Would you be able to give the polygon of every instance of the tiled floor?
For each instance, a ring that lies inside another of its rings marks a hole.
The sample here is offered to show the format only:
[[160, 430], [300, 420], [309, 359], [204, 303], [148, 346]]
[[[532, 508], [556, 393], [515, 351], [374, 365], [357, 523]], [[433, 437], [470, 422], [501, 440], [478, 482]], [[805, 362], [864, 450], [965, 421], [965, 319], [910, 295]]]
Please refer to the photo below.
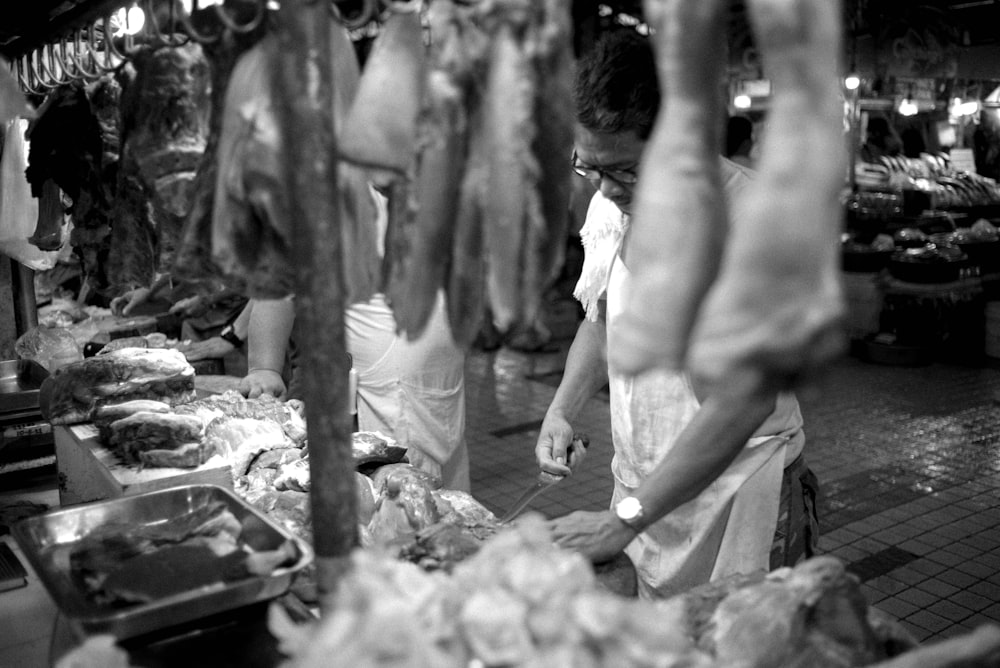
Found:
[[[920, 639], [947, 637], [1000, 617], [1000, 408], [993, 397], [1000, 391], [1000, 370], [936, 364], [914, 368], [876, 366], [848, 358], [834, 368], [821, 385], [800, 395], [808, 437], [805, 455], [823, 485], [821, 549], [844, 560], [863, 582], [863, 589], [873, 604], [896, 617]], [[563, 322], [555, 329], [559, 352], [526, 353], [507, 350], [471, 353], [467, 365], [468, 430], [474, 494], [494, 511], [503, 511], [535, 476], [533, 449], [537, 430], [560, 377], [572, 327]], [[606, 508], [611, 492], [609, 469], [611, 450], [607, 396], [600, 393], [588, 404], [575, 428], [590, 435], [589, 455], [579, 471], [537, 499], [532, 508], [549, 516], [574, 510]], [[0, 594], [0, 667], [32, 668], [45, 666], [55, 609], [39, 593], [37, 579], [31, 589]], [[33, 499], [54, 502], [54, 489], [43, 484], [32, 491]], [[0, 498], [22, 495], [18, 490], [0, 489]]]
[[[871, 603], [900, 620], [920, 640], [945, 637], [966, 631], [986, 621], [1000, 622], [1000, 408], [994, 398], [1000, 387], [1000, 371], [995, 366], [973, 367], [937, 364], [921, 367], [882, 367], [847, 358], [833, 368], [820, 385], [799, 394], [807, 431], [806, 458], [822, 484], [820, 549], [843, 559], [860, 579]], [[539, 424], [561, 375], [565, 353], [522, 353], [505, 350], [473, 354], [468, 361], [468, 430], [474, 494], [494, 511], [503, 511], [535, 473], [533, 450]], [[599, 395], [588, 404], [575, 428], [590, 435], [592, 446], [580, 471], [536, 499], [532, 508], [550, 517], [575, 509], [607, 508], [611, 492], [609, 466], [611, 451], [607, 396]]]

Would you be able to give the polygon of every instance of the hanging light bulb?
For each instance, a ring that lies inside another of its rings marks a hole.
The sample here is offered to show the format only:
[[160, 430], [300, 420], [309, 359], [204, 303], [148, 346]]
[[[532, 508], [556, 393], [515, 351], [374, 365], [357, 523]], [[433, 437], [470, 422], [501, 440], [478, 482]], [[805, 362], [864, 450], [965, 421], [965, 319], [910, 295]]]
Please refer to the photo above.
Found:
[[118, 25], [114, 25], [113, 36], [118, 37], [126, 35], [134, 35], [141, 31], [144, 24], [145, 16], [143, 10], [134, 4], [131, 8], [121, 7], [114, 15], [114, 22]]
[[861, 82], [860, 78], [857, 74], [851, 73], [845, 77], [844, 81], [844, 85], [846, 89], [851, 91], [856, 90], [860, 87]]
[[752, 105], [752, 101], [749, 95], [743, 94], [739, 94], [734, 97], [733, 104], [735, 108], [740, 109], [749, 109]]

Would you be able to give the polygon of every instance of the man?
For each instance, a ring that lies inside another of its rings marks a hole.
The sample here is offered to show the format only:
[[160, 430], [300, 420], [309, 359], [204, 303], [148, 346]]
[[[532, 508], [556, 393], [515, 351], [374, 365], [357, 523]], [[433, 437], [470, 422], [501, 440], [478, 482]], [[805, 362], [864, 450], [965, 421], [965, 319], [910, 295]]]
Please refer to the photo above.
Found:
[[[803, 541], [802, 531], [789, 530], [789, 519], [805, 517], [801, 479], [807, 477], [800, 456], [804, 440], [801, 416], [795, 398], [762, 385], [737, 382], [709, 391], [682, 373], [658, 370], [632, 378], [610, 371], [607, 364], [608, 325], [621, 313], [628, 278], [627, 235], [637, 168], [660, 104], [654, 58], [648, 41], [630, 30], [606, 34], [579, 64], [575, 90], [578, 121], [573, 169], [596, 187], [581, 236], [587, 256], [575, 293], [588, 313], [571, 346], [563, 379], [543, 422], [535, 451], [541, 470], [566, 476], [582, 456], [574, 452], [566, 462], [566, 448], [574, 434], [570, 422], [595, 392], [609, 382], [615, 455], [612, 464], [615, 483], [612, 511], [578, 512], [551, 521], [554, 538], [562, 546], [579, 550], [598, 563], [625, 549], [638, 570], [640, 596], [669, 596], [724, 575], [769, 568], [800, 556], [806, 549], [787, 549], [790, 543]], [[730, 201], [750, 180], [750, 172], [720, 157], [723, 183]], [[783, 488], [795, 492], [777, 541], [774, 564], [770, 563]]]

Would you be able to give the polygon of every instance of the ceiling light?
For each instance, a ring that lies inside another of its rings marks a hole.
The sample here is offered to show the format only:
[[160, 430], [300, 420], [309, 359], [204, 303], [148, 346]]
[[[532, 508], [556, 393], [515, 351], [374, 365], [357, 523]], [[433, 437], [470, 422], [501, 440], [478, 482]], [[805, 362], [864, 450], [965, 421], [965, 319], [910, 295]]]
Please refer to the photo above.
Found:
[[917, 104], [909, 97], [905, 97], [900, 103], [898, 109], [898, 113], [903, 116], [912, 116], [917, 114], [919, 110]]
[[734, 107], [738, 109], [749, 109], [752, 105], [752, 101], [749, 95], [741, 94], [734, 97], [733, 103]]
[[861, 81], [857, 75], [852, 73], [846, 76], [844, 80], [844, 85], [846, 89], [851, 91], [856, 90], [859, 88]]

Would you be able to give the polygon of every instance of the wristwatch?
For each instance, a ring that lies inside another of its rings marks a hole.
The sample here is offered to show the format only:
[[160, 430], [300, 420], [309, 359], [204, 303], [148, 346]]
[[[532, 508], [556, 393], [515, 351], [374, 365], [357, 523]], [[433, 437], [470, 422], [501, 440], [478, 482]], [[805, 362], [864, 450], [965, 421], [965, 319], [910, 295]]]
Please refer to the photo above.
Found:
[[236, 334], [233, 325], [231, 324], [223, 328], [219, 335], [224, 340], [232, 344], [237, 349], [242, 348], [245, 342]]
[[615, 505], [614, 510], [618, 519], [637, 532], [641, 532], [644, 527], [642, 522], [644, 517], [644, 511], [641, 503], [636, 497], [630, 496], [622, 499]]

